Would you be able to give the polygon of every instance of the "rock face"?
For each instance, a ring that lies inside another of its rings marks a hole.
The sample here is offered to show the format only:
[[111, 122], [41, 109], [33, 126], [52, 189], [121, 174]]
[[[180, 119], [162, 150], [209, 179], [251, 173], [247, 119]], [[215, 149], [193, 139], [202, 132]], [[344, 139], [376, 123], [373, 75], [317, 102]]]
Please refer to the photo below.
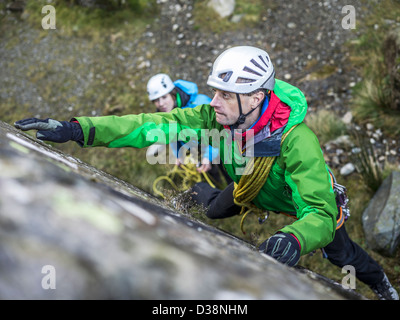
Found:
[[393, 171], [384, 181], [370, 202], [363, 214], [362, 220], [367, 244], [370, 248], [385, 255], [392, 256], [395, 252], [400, 242], [400, 172]]
[[157, 199], [118, 179], [96, 169], [70, 156], [15, 129], [4, 122], [0, 123], [0, 299], [363, 299], [359, 295], [308, 271], [287, 268], [269, 257], [261, 254], [251, 245], [231, 235], [173, 211]]

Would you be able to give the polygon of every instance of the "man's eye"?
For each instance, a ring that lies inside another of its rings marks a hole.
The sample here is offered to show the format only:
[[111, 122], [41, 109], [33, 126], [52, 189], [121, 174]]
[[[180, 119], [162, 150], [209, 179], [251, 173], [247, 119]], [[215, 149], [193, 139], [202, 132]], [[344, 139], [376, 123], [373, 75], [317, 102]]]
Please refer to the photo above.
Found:
[[223, 93], [223, 98], [226, 99], [230, 99], [230, 94], [227, 93]]

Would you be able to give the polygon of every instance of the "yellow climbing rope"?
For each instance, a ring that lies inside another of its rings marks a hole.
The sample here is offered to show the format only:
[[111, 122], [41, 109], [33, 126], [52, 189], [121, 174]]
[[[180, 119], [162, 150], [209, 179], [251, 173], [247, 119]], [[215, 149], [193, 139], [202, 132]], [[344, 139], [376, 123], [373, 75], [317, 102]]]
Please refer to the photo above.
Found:
[[[166, 175], [163, 175], [155, 179], [153, 183], [153, 190], [156, 195], [160, 196], [165, 199], [167, 198], [162, 191], [158, 188], [158, 184], [163, 180], [169, 183], [176, 192], [182, 192], [189, 189], [196, 183], [201, 182], [203, 178], [209, 183], [211, 187], [216, 188], [210, 176], [205, 172], [197, 172], [197, 166], [193, 163], [186, 163], [189, 161], [185, 161], [185, 164], [181, 164], [180, 166], [175, 165]], [[174, 182], [175, 181], [179, 181], [179, 186]]]
[[[260, 221], [263, 222], [268, 218], [269, 212], [261, 209], [255, 206], [252, 201], [257, 195], [266, 181], [273, 163], [276, 157], [256, 157], [251, 159], [247, 166], [245, 171], [238, 184], [234, 183], [234, 192], [233, 190], [234, 203], [242, 207], [240, 215], [243, 215], [240, 224], [241, 231], [245, 234], [243, 227], [244, 220], [251, 211], [258, 216]], [[294, 126], [282, 136], [281, 145], [287, 136], [296, 126]]]

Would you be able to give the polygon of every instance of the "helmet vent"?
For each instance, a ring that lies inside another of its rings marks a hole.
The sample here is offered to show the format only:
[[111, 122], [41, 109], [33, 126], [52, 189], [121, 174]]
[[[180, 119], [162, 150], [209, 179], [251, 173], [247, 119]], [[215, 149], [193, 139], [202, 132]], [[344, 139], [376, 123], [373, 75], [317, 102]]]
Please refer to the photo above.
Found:
[[257, 67], [262, 70], [262, 71], [267, 72], [260, 64], [253, 59], [249, 60]]
[[[259, 57], [261, 61], [265, 64], [268, 69], [268, 66], [269, 68], [268, 63], [266, 63], [261, 55]], [[270, 57], [266, 56], [265, 57], [268, 62], [270, 62], [269, 58]]]
[[243, 72], [244, 71], [254, 74], [258, 76], [262, 76], [261, 74], [250, 68], [246, 66], [243, 68]]
[[251, 83], [257, 81], [253, 79], [239, 77], [236, 82], [237, 83]]
[[222, 79], [224, 82], [228, 82], [233, 73], [232, 71], [228, 71], [230, 72], [222, 73], [218, 76], [218, 77]]

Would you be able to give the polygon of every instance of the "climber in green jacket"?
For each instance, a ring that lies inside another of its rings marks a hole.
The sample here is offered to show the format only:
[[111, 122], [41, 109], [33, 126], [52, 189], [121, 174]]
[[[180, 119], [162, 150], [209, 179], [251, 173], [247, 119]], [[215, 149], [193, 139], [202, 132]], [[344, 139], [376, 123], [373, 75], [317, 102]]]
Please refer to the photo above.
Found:
[[[398, 299], [398, 295], [380, 266], [360, 247], [348, 237], [343, 222], [346, 216], [347, 202], [339, 200], [343, 197], [343, 188], [337, 184], [324, 159], [318, 139], [303, 121], [307, 111], [307, 102], [302, 92], [288, 83], [275, 79], [275, 70], [266, 51], [248, 46], [237, 46], [224, 51], [214, 62], [207, 83], [215, 91], [211, 103], [184, 109], [177, 108], [169, 112], [120, 116], [77, 117], [67, 121], [31, 118], [17, 121], [14, 126], [23, 130], [36, 129], [38, 139], [57, 142], [76, 141], [83, 147], [95, 147], [102, 146], [110, 148], [131, 147], [140, 148], [147, 147], [158, 141], [167, 144], [178, 139], [186, 141], [196, 138], [214, 146], [219, 142], [220, 159], [233, 181], [225, 190], [215, 189], [205, 183], [196, 184], [190, 192], [194, 201], [204, 205], [207, 209], [206, 215], [211, 218], [220, 219], [251, 211], [258, 214], [261, 221], [269, 211], [291, 215], [296, 219], [292, 224], [284, 227], [260, 245], [258, 250], [292, 267], [298, 263], [300, 256], [321, 248], [332, 263], [340, 267], [351, 264], [355, 268], [357, 278], [368, 284], [381, 299]], [[210, 136], [212, 130], [220, 134]]]

